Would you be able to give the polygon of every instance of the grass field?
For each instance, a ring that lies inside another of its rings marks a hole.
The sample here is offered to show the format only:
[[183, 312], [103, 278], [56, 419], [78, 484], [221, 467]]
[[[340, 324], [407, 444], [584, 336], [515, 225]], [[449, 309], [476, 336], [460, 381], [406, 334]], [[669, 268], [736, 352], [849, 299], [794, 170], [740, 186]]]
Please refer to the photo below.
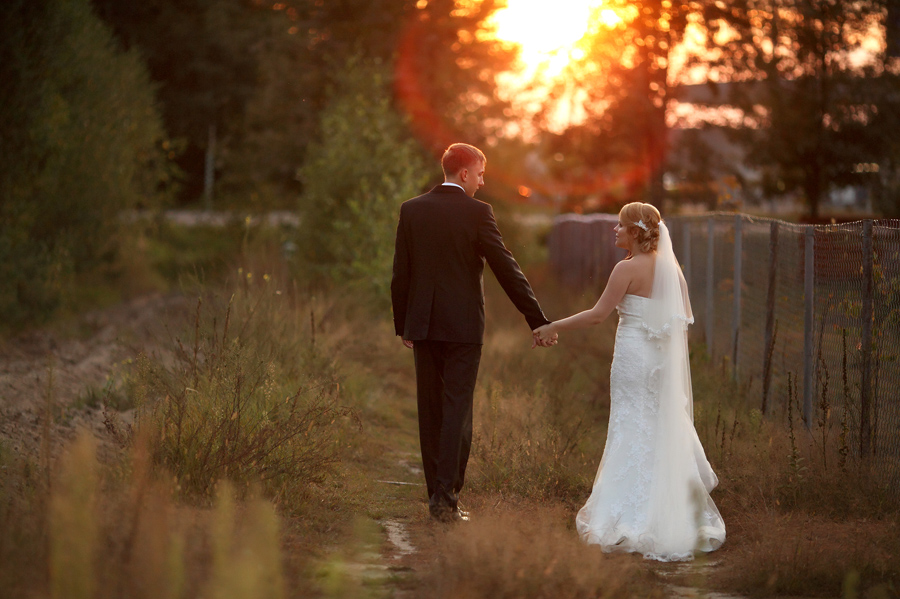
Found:
[[[183, 287], [183, 298], [155, 316], [157, 335], [144, 337], [133, 331], [129, 365], [118, 363], [106, 385], [93, 387], [95, 400], [67, 405], [51, 384], [35, 391], [34, 451], [24, 452], [0, 437], [0, 595], [14, 597], [527, 597], [664, 597], [676, 585], [761, 597], [892, 597], [900, 590], [900, 531], [897, 501], [861, 463], [842, 456], [838, 436], [809, 435], [795, 416], [767, 420], [750, 407], [759, 403], [693, 347], [696, 427], [721, 484], [713, 494], [726, 523], [729, 537], [721, 550], [687, 568], [657, 566], [634, 556], [610, 556], [581, 544], [574, 531], [574, 515], [588, 495], [605, 440], [614, 322], [563, 336], [557, 348], [530, 350], [530, 331], [490, 276], [486, 277], [488, 328], [476, 396], [475, 443], [462, 501], [474, 518], [468, 525], [445, 527], [429, 520], [419, 467], [412, 356], [394, 335], [385, 303], [346, 288], [311, 288], [269, 242], [239, 250], [217, 278]], [[528, 274], [549, 318], [560, 317], [593, 304], [595, 298], [558, 289], [546, 267], [536, 261]], [[77, 432], [78, 414], [106, 405], [105, 425]], [[390, 540], [398, 529], [412, 550]]]

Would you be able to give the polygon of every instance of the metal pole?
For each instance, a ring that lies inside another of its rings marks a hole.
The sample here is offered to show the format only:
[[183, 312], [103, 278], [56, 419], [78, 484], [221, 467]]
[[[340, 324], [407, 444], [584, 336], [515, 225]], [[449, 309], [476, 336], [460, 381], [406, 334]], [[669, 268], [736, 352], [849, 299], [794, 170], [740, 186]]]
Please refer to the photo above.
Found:
[[686, 219], [683, 223], [682, 230], [683, 234], [682, 245], [682, 261], [685, 279], [688, 285], [688, 289], [690, 292], [691, 284], [691, 222]]
[[711, 359], [714, 354], [713, 332], [714, 328], [714, 271], [715, 263], [714, 259], [715, 245], [715, 227], [714, 216], [709, 216], [707, 223], [707, 261], [706, 284], [706, 329], [705, 334], [708, 353]]
[[860, 422], [860, 455], [864, 458], [872, 454], [871, 435], [872, 363], [872, 339], [874, 282], [873, 277], [874, 263], [873, 220], [865, 220], [863, 224], [863, 292], [861, 318], [861, 356], [862, 360], [861, 371], [860, 406], [861, 411]]
[[814, 257], [815, 227], [811, 225], [806, 228], [805, 233], [804, 295], [805, 310], [804, 327], [804, 374], [803, 411], [804, 421], [807, 429], [811, 429], [813, 421], [813, 374], [815, 365], [814, 354], [814, 311], [815, 291], [814, 287], [815, 281], [814, 272], [815, 262]]
[[211, 210], [213, 202], [214, 192], [215, 165], [216, 143], [216, 125], [214, 124], [209, 126], [208, 135], [208, 141], [205, 158], [204, 179], [204, 202], [206, 210]]
[[741, 305], [742, 263], [742, 217], [739, 213], [735, 215], [734, 232], [735, 237], [734, 245], [733, 301], [732, 330], [732, 348], [733, 353], [732, 358], [732, 377], [737, 378], [739, 362], [739, 337], [741, 325]]
[[764, 415], [767, 411], [767, 406], [772, 370], [773, 347], [775, 302], [777, 279], [778, 239], [779, 226], [778, 221], [773, 221], [770, 226], [769, 262], [765, 333], [763, 371], [763, 387], [761, 411]]

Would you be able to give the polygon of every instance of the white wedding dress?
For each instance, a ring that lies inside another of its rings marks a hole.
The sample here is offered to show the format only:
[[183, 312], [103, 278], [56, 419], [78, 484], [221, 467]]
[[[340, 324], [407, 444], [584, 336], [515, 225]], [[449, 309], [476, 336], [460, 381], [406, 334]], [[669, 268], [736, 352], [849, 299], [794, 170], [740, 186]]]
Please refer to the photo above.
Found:
[[610, 378], [611, 402], [608, 436], [591, 495], [576, 517], [576, 529], [585, 542], [600, 545], [605, 552], [640, 552], [645, 558], [663, 561], [691, 560], [696, 551], [713, 551], [725, 541], [725, 525], [709, 493], [718, 483], [693, 426], [692, 397], [687, 349], [686, 328], [693, 321], [686, 285], [674, 256], [666, 226], [662, 223], [651, 298], [626, 294], [617, 307], [619, 318]]

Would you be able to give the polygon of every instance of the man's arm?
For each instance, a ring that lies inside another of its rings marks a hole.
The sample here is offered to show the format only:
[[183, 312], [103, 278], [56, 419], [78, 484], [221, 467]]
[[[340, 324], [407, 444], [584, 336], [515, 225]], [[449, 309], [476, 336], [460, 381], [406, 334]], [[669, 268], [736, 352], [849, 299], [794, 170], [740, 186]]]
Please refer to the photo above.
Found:
[[404, 228], [403, 209], [401, 205], [400, 218], [397, 227], [391, 286], [391, 295], [394, 325], [396, 334], [402, 336], [404, 332], [410, 284], [410, 265], [408, 248]]
[[487, 204], [487, 211], [479, 227], [478, 238], [482, 252], [489, 265], [505, 292], [516, 307], [525, 317], [532, 330], [550, 322], [544, 315], [530, 285], [512, 254], [504, 244], [491, 207]]

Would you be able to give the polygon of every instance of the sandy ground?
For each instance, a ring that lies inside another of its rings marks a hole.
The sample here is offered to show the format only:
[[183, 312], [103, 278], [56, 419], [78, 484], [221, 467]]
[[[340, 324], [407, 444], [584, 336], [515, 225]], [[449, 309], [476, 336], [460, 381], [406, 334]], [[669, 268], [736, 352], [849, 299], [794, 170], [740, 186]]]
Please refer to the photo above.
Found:
[[[165, 339], [164, 316], [187, 308], [189, 302], [182, 296], [157, 294], [140, 297], [107, 309], [87, 313], [63, 325], [26, 332], [0, 343], [0, 440], [8, 449], [33, 457], [42, 456], [48, 449], [53, 455], [82, 428], [90, 429], [101, 441], [111, 442], [104, 421], [102, 399], [109, 380], [115, 385], [120, 385], [125, 363]], [[110, 410], [111, 417], [127, 425], [131, 417], [129, 410], [119, 413]]]

